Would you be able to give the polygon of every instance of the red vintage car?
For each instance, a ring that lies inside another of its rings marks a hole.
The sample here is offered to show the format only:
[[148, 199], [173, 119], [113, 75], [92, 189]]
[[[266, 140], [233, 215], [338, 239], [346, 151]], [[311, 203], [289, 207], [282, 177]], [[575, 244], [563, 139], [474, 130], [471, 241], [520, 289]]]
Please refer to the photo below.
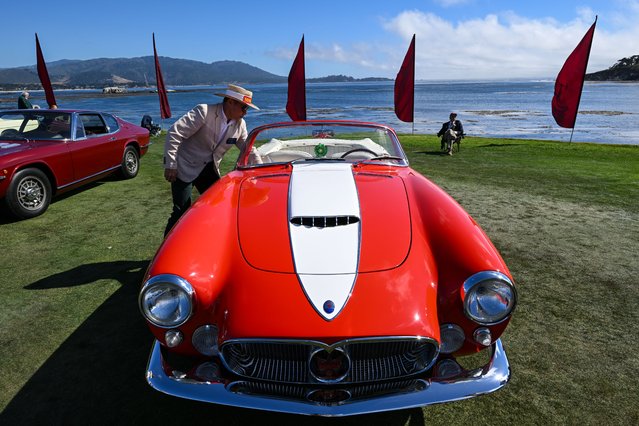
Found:
[[147, 153], [149, 142], [149, 131], [110, 114], [88, 111], [25, 109], [0, 112], [0, 199], [4, 200], [10, 213], [21, 219], [35, 217], [45, 212], [54, 196], [118, 171], [125, 178], [134, 178], [138, 173], [140, 157]]
[[[184, 398], [234, 406], [308, 415], [338, 416], [408, 408], [468, 398], [497, 390], [508, 382], [511, 372], [500, 338], [509, 321], [517, 298], [512, 276], [497, 250], [476, 222], [444, 191], [411, 168], [393, 129], [372, 123], [312, 121], [262, 126], [252, 131], [234, 169], [201, 196], [170, 232], [149, 267], [139, 297], [139, 306], [155, 338], [146, 375], [149, 384], [159, 391]], [[482, 351], [488, 355], [468, 357]]]

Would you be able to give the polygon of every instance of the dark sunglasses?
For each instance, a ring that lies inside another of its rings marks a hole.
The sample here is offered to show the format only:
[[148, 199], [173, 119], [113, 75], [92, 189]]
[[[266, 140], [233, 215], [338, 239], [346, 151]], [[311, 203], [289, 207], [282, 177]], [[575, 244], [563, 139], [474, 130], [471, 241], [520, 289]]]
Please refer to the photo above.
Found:
[[235, 103], [239, 105], [240, 105], [241, 110], [244, 112], [246, 112], [248, 108], [248, 105], [245, 104], [236, 100], [234, 100]]

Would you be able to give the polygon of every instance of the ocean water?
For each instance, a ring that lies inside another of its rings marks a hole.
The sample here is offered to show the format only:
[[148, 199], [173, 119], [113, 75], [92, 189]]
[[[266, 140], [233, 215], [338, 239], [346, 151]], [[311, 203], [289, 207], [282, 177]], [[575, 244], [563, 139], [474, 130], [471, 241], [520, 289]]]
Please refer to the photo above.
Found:
[[[468, 136], [520, 138], [569, 141], [571, 130], [558, 127], [551, 114], [551, 103], [554, 87], [553, 81], [468, 82], [417, 82], [415, 90], [415, 123], [403, 123], [396, 118], [393, 107], [394, 83], [390, 81], [358, 83], [307, 83], [307, 118], [312, 119], [335, 119], [379, 122], [390, 126], [403, 133], [414, 133], [435, 134], [452, 111], [457, 112]], [[572, 140], [584, 142], [639, 145], [639, 83], [586, 82]], [[177, 119], [198, 103], [216, 103], [221, 99], [213, 94], [222, 90], [225, 86], [168, 87], [176, 91], [168, 94], [173, 118], [160, 120], [158, 95], [147, 89], [132, 89], [125, 95], [103, 95], [100, 90], [56, 90], [56, 97], [60, 108], [87, 109], [111, 112], [138, 125], [144, 114], [152, 115], [154, 121], [166, 129]], [[245, 85], [254, 92], [254, 103], [260, 107], [260, 111], [250, 110], [246, 119], [249, 130], [263, 124], [290, 120], [285, 111], [287, 92], [287, 84]], [[0, 97], [0, 109], [14, 108], [19, 92], [1, 92]], [[43, 91], [30, 91], [33, 104], [46, 105]]]

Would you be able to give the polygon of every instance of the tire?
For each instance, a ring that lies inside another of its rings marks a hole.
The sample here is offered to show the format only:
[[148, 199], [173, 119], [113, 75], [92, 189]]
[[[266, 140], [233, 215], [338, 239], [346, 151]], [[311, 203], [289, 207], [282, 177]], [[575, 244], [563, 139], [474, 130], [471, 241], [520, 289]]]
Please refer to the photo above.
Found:
[[124, 179], [130, 179], [136, 177], [138, 173], [140, 164], [139, 160], [139, 156], [137, 150], [132, 146], [127, 146], [125, 149], [122, 160], [120, 173]]
[[28, 168], [19, 171], [15, 174], [9, 186], [6, 196], [6, 203], [9, 210], [13, 215], [20, 219], [26, 219], [38, 216], [42, 214], [47, 210], [52, 198], [52, 194], [51, 183], [45, 173], [38, 169], [34, 168]]

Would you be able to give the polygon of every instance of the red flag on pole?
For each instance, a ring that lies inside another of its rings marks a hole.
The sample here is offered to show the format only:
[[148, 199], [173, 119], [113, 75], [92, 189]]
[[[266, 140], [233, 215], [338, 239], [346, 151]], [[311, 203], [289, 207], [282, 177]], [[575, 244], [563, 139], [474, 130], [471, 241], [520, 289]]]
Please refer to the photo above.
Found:
[[583, 87], [585, 75], [590, 53], [592, 41], [597, 20], [597, 18], [579, 44], [567, 59], [556, 79], [552, 104], [552, 114], [559, 126], [567, 128], [574, 128]]
[[406, 122], [414, 122], [414, 87], [415, 65], [415, 34], [413, 36], [410, 46], [395, 80], [394, 95], [395, 113], [400, 120]]
[[166, 90], [164, 83], [156, 48], [154, 33], [153, 34], [153, 45], [155, 65], [157, 90], [159, 97], [161, 117], [163, 119], [171, 117], [171, 112]]
[[306, 103], [305, 80], [304, 44], [304, 36], [303, 36], [299, 46], [297, 54], [291, 68], [288, 78], [288, 96], [286, 110], [290, 118], [294, 121], [306, 121]]
[[50, 80], [46, 65], [41, 49], [37, 33], [35, 34], [36, 42], [37, 72], [41, 83], [45, 92], [46, 99], [48, 104], [49, 108], [57, 108], [57, 104], [55, 98]]

